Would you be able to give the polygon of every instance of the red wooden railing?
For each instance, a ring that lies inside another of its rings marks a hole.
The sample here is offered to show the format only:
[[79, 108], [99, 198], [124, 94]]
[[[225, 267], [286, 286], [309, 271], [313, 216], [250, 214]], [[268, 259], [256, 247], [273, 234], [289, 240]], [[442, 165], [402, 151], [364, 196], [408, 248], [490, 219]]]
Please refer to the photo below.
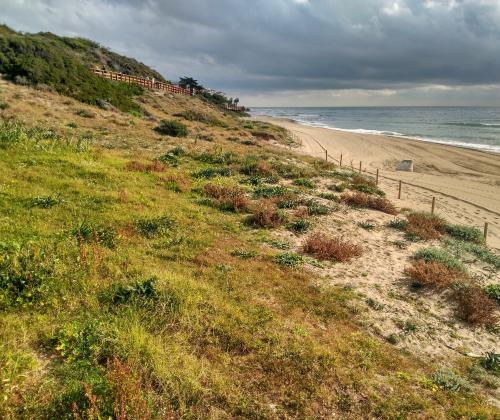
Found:
[[131, 75], [92, 68], [91, 71], [92, 73], [105, 78], [111, 80], [132, 84], [138, 84], [148, 89], [154, 89], [166, 91], [171, 93], [182, 94], [191, 96], [192, 94], [190, 90], [181, 87], [173, 84], [156, 81], [155, 80]]

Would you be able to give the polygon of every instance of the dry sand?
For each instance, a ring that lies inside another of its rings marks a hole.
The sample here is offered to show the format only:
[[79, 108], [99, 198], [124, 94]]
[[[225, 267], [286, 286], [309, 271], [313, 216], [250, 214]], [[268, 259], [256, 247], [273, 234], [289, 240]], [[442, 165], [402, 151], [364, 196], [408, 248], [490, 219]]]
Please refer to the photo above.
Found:
[[[488, 243], [492, 248], [500, 249], [500, 154], [486, 152], [428, 142], [383, 136], [353, 133], [302, 125], [290, 120], [259, 116], [259, 120], [273, 123], [281, 126], [296, 134], [302, 141], [301, 152], [319, 157], [325, 157], [325, 147], [335, 163], [343, 154], [343, 165], [358, 169], [361, 160], [364, 171], [374, 174], [377, 168], [380, 170], [380, 186], [398, 206], [421, 210], [430, 210], [432, 197], [436, 196], [436, 212], [452, 222], [476, 226], [482, 229], [485, 222], [489, 223]], [[395, 171], [398, 164], [405, 159], [414, 160], [414, 172]], [[398, 180], [403, 180], [402, 199], [398, 200]], [[423, 189], [405, 183], [415, 184]]]

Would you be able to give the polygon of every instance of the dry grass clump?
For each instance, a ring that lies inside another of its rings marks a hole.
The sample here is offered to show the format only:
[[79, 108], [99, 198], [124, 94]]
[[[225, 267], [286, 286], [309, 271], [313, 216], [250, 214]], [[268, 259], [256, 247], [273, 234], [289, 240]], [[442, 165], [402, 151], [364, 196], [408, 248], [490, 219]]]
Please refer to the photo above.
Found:
[[495, 325], [498, 321], [498, 311], [497, 304], [491, 299], [487, 295], [482, 288], [477, 285], [465, 284], [460, 287], [455, 291], [453, 296], [458, 305], [458, 314], [461, 319], [473, 325], [479, 326], [484, 325], [488, 326]]
[[358, 185], [366, 185], [370, 187], [376, 188], [377, 186], [374, 180], [368, 178], [361, 175], [354, 175], [351, 181], [351, 184]]
[[145, 172], [163, 172], [166, 170], [166, 166], [161, 162], [157, 160], [147, 163], [145, 163], [133, 160], [127, 163], [126, 169], [130, 171]]
[[258, 227], [262, 227], [267, 228], [276, 227], [285, 223], [286, 221], [286, 217], [284, 213], [278, 209], [273, 201], [268, 199], [258, 201], [253, 209], [253, 213], [247, 220], [248, 224]]
[[172, 190], [176, 192], [185, 192], [189, 190], [191, 186], [191, 182], [185, 177], [181, 174], [171, 174], [161, 178], [161, 182], [163, 182], [167, 189]]
[[428, 213], [420, 212], [410, 213], [407, 217], [408, 223], [406, 230], [407, 234], [417, 236], [423, 239], [427, 240], [439, 238], [445, 231], [446, 226], [446, 222], [439, 217]]
[[362, 248], [358, 245], [346, 240], [341, 237], [330, 237], [324, 234], [316, 233], [308, 237], [303, 246], [303, 251], [308, 254], [312, 255], [319, 260], [327, 260], [339, 262], [343, 262], [348, 261], [353, 258], [361, 256], [362, 252]]
[[214, 185], [215, 184], [208, 184], [203, 187], [203, 193], [207, 196], [215, 199], [221, 209], [239, 212], [243, 212], [248, 210], [250, 202], [248, 198], [245, 195], [244, 191], [238, 188]]
[[362, 208], [368, 208], [381, 211], [385, 213], [394, 215], [398, 214], [396, 207], [388, 200], [384, 198], [372, 196], [368, 194], [361, 192], [355, 192], [350, 194], [343, 194], [341, 197], [341, 202], [351, 207]]
[[437, 261], [432, 261], [418, 260], [413, 262], [411, 266], [405, 269], [404, 273], [419, 284], [425, 286], [433, 287], [438, 289], [445, 288], [451, 285], [453, 281], [467, 278], [467, 274], [458, 269], [448, 267], [445, 263]]

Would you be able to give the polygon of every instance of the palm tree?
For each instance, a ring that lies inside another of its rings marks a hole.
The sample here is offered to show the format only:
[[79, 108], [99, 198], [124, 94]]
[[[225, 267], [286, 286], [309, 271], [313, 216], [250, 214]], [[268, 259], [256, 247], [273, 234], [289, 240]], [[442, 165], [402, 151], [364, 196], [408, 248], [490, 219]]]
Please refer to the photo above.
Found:
[[234, 101], [233, 101], [236, 106], [238, 106], [239, 100], [240, 102], [239, 98], [235, 98]]

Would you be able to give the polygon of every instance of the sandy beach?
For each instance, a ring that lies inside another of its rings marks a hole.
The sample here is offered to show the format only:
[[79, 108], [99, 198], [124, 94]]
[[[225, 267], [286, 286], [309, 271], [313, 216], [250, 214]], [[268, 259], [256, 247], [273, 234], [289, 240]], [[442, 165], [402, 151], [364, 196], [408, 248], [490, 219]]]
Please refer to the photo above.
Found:
[[[343, 154], [343, 165], [357, 169], [362, 161], [362, 171], [374, 174], [378, 168], [380, 172], [380, 184], [390, 198], [401, 208], [405, 207], [422, 210], [430, 210], [433, 195], [436, 197], [436, 213], [442, 215], [452, 222], [476, 226], [483, 229], [484, 223], [488, 221], [488, 245], [500, 250], [500, 155], [492, 153], [422, 141], [367, 134], [360, 134], [303, 125], [290, 120], [267, 117], [257, 117], [262, 121], [270, 122], [288, 129], [299, 137], [302, 143], [300, 150], [304, 153], [319, 157], [324, 157], [326, 148], [331, 159], [337, 163]], [[396, 171], [399, 162], [410, 158], [414, 163], [414, 172]], [[403, 181], [402, 198], [398, 199], [398, 180]]]

